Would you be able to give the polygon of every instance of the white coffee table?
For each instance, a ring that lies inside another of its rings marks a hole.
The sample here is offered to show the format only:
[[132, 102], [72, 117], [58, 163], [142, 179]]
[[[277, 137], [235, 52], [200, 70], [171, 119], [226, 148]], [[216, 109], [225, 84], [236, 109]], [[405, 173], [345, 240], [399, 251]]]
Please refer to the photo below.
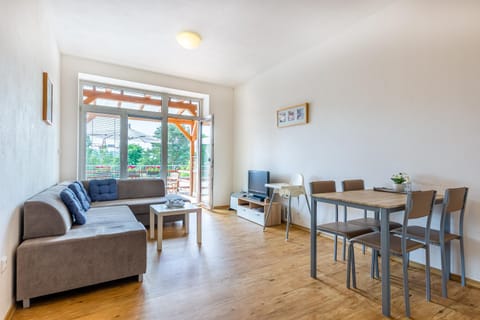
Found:
[[157, 250], [160, 251], [162, 250], [163, 224], [163, 217], [167, 216], [183, 214], [185, 215], [185, 233], [188, 234], [189, 232], [189, 213], [195, 212], [197, 216], [197, 243], [201, 245], [201, 223], [202, 209], [194, 204], [189, 203], [185, 203], [184, 207], [178, 208], [168, 208], [166, 204], [159, 204], [150, 206], [150, 238], [154, 239], [155, 216], [159, 217], [158, 218], [157, 225]]

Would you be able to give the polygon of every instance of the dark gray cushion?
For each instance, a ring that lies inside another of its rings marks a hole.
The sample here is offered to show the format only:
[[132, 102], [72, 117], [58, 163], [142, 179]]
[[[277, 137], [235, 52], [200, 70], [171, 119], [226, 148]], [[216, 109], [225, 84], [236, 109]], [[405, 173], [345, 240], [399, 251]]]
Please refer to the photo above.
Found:
[[165, 196], [165, 187], [163, 179], [122, 179], [117, 181], [118, 185], [118, 199], [144, 198], [157, 197], [161, 197]]

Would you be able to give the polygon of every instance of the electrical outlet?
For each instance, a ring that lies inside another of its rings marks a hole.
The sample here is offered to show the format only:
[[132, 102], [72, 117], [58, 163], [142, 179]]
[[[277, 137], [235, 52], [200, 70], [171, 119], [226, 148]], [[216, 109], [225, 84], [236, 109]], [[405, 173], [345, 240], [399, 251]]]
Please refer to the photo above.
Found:
[[7, 267], [7, 256], [2, 256], [0, 260], [0, 272], [3, 273], [6, 271]]

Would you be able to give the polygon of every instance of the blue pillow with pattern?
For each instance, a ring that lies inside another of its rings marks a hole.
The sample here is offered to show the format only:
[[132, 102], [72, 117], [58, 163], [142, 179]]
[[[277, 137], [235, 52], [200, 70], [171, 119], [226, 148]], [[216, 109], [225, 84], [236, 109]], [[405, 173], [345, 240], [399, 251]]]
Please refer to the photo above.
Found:
[[92, 202], [92, 201], [82, 182], [78, 181], [73, 182], [77, 184], [78, 184], [80, 188], [84, 194], [89, 204]]
[[90, 204], [84, 193], [77, 182], [74, 182], [67, 187], [72, 190], [80, 202], [84, 210], [86, 211], [90, 208]]
[[69, 211], [72, 216], [73, 223], [76, 224], [82, 225], [86, 223], [86, 212], [83, 208], [79, 200], [71, 189], [67, 188], [60, 193], [61, 199], [67, 207]]
[[115, 179], [103, 179], [101, 180], [91, 180], [89, 183], [89, 188], [90, 194], [92, 201], [101, 201], [116, 200], [118, 199], [117, 182]]

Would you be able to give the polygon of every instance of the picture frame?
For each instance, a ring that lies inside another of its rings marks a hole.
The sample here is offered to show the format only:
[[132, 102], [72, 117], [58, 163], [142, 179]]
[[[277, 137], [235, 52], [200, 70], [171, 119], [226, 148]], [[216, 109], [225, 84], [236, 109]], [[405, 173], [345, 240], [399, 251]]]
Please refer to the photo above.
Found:
[[276, 119], [277, 127], [279, 128], [297, 125], [302, 125], [307, 124], [309, 120], [308, 103], [301, 104], [278, 109], [276, 112]]
[[53, 84], [49, 78], [47, 72], [43, 72], [43, 119], [47, 124], [52, 125], [53, 125]]

